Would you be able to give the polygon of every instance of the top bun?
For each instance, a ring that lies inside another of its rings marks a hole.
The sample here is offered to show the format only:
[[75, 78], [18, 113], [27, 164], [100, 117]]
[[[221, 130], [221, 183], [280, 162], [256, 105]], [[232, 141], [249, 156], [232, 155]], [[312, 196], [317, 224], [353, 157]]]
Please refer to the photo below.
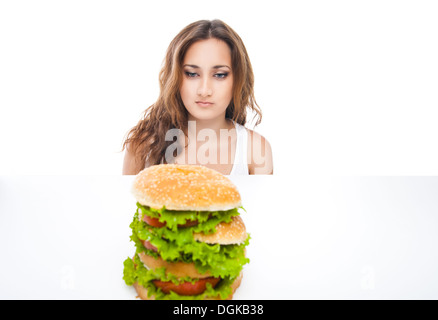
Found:
[[161, 209], [164, 205], [168, 210], [209, 211], [223, 211], [235, 208], [241, 206], [241, 197], [236, 187], [227, 177], [216, 171], [203, 166], [169, 164], [161, 164], [146, 168], [139, 173], [136, 177], [132, 188], [132, 192], [140, 204], [156, 209]]

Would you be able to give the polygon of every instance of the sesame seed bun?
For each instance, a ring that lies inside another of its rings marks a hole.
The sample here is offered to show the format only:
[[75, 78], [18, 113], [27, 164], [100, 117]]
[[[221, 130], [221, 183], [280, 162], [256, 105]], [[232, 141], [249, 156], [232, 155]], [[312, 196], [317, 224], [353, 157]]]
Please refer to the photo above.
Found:
[[247, 234], [245, 226], [243, 221], [240, 216], [233, 216], [232, 221], [228, 223], [222, 222], [216, 226], [216, 232], [212, 234], [194, 233], [194, 239], [198, 241], [203, 242], [210, 244], [230, 245], [231, 244], [242, 244], [247, 238]]
[[216, 171], [203, 166], [168, 164], [162, 164], [149, 167], [141, 171], [136, 177], [133, 184], [132, 191], [137, 201], [144, 206], [148, 206], [154, 209], [161, 209], [164, 205], [168, 210], [207, 211], [223, 211], [235, 208], [241, 206], [241, 197], [236, 187], [227, 177]]

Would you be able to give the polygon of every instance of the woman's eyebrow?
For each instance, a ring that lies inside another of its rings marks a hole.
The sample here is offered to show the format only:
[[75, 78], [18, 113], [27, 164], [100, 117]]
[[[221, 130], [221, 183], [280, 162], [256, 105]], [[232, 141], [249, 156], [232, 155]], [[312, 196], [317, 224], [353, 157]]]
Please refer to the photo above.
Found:
[[[230, 69], [231, 71], [231, 68], [229, 66], [225, 65], [215, 65], [217, 66], [213, 66], [212, 69], [218, 69], [222, 67], [225, 67]], [[199, 66], [191, 64], [186, 64], [182, 67], [191, 67], [195, 69], [201, 68]]]

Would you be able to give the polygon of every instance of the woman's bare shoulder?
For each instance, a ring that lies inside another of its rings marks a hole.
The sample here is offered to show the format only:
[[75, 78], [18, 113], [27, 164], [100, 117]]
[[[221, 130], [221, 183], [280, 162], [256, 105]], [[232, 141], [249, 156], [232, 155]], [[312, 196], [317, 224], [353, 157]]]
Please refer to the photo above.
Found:
[[253, 130], [247, 129], [248, 133], [248, 165], [250, 174], [273, 174], [273, 164], [272, 149], [270, 144], [268, 140], [263, 136]]
[[122, 174], [125, 175], [135, 175], [145, 168], [145, 164], [133, 151], [130, 145], [128, 144], [125, 149], [125, 154], [124, 158]]

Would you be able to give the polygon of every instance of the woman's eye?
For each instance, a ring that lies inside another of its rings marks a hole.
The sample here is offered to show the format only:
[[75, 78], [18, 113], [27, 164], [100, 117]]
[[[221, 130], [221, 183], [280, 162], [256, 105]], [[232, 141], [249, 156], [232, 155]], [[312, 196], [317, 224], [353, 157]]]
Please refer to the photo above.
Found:
[[[215, 76], [214, 77], [221, 79], [226, 78], [228, 75], [228, 73], [217, 73], [213, 75]], [[198, 76], [198, 74], [193, 72], [185, 71], [186, 76], [190, 78], [193, 78]]]
[[215, 74], [216, 77], [221, 79], [227, 77], [228, 73], [219, 73]]
[[189, 72], [185, 72], [185, 74], [189, 77], [196, 77], [197, 74], [195, 73]]

